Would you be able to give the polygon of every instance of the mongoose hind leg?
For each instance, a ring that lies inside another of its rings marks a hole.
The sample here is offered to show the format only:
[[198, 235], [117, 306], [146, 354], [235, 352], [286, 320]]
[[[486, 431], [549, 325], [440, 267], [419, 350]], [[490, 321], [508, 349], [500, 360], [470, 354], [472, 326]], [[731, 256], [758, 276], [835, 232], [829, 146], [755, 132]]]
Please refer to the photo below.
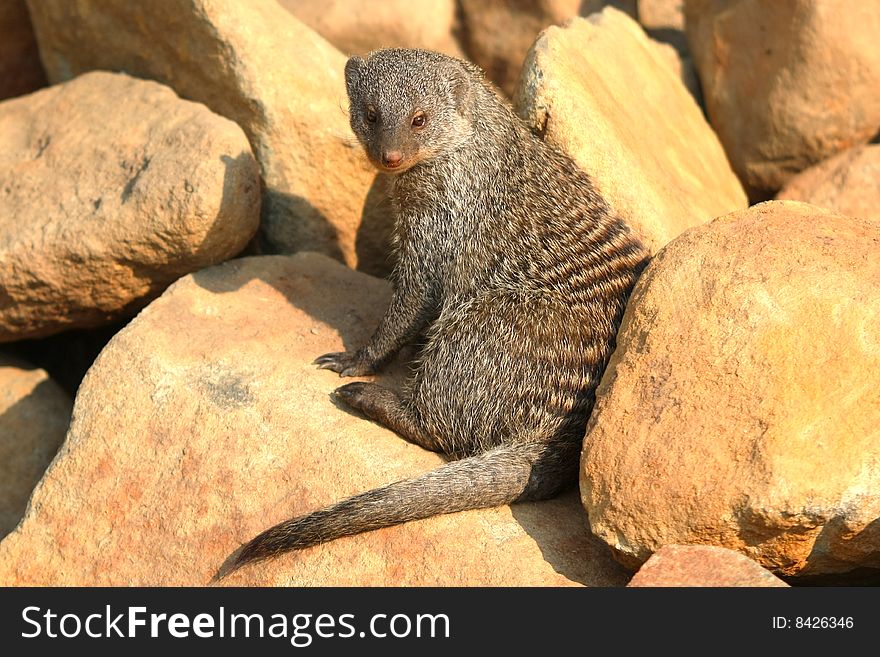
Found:
[[340, 387], [334, 391], [334, 395], [351, 407], [364, 413], [367, 417], [392, 430], [409, 441], [431, 451], [443, 451], [441, 445], [423, 429], [412, 411], [404, 405], [396, 392], [377, 384], [362, 382], [353, 382]]

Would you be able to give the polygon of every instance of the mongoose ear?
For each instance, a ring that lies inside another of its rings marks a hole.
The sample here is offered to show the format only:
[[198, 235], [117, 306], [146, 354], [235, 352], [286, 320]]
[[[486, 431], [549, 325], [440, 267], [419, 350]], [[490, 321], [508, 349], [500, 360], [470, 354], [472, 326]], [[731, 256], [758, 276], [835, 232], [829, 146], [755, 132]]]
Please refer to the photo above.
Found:
[[345, 78], [347, 91], [350, 98], [354, 98], [355, 94], [363, 69], [365, 65], [365, 61], [361, 58], [353, 55], [347, 62], [345, 66]]
[[466, 116], [469, 112], [473, 94], [472, 81], [466, 70], [460, 66], [456, 66], [452, 72], [452, 92], [456, 108], [461, 116]]

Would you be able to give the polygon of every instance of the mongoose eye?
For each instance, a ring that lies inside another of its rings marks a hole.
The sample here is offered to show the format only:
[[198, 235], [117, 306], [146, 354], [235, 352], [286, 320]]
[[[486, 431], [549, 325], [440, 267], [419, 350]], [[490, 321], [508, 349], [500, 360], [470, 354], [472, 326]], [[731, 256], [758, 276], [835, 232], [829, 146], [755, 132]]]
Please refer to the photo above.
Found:
[[366, 111], [365, 118], [368, 123], [375, 123], [377, 119], [377, 113], [375, 109], [369, 106]]
[[426, 115], [420, 112], [413, 117], [411, 123], [412, 127], [417, 128], [421, 128], [425, 126], [426, 122]]

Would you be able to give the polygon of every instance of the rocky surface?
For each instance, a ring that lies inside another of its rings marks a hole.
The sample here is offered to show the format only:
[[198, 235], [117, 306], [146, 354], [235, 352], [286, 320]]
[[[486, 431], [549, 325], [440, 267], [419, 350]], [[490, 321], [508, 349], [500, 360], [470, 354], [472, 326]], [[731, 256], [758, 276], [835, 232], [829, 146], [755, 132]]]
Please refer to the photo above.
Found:
[[634, 290], [618, 336], [618, 347], [597, 393], [597, 403], [587, 428], [582, 463], [581, 492], [594, 531], [628, 567], [637, 567], [661, 546], [669, 543], [714, 545], [736, 549], [778, 574], [803, 575], [844, 572], [858, 567], [880, 567], [880, 432], [880, 409], [876, 393], [880, 380], [880, 348], [876, 328], [880, 319], [880, 225], [800, 203], [774, 201], [736, 212], [686, 232], [655, 256]]
[[[381, 484], [436, 467], [442, 460], [334, 403], [329, 394], [342, 380], [310, 364], [316, 355], [365, 343], [388, 303], [388, 285], [319, 255], [257, 256], [202, 269], [238, 255], [316, 250], [368, 273], [388, 274], [391, 215], [382, 177], [369, 165], [348, 124], [343, 72], [347, 54], [396, 44], [467, 54], [516, 101], [517, 111], [540, 136], [570, 154], [655, 255], [632, 298], [584, 443], [581, 489], [551, 501], [439, 517], [352, 537], [244, 568], [220, 585], [624, 585], [638, 566], [630, 585], [781, 585], [768, 570], [804, 585], [871, 584], [880, 572], [878, 389], [880, 294], [877, 151], [880, 139], [878, 4], [745, 0], [434, 0], [422, 2], [345, 0], [166, 0], [161, 5], [114, 0], [8, 0], [0, 4], [0, 96], [21, 96], [50, 82], [66, 84], [0, 103], [0, 338], [6, 357], [0, 360], [0, 538], [0, 585], [205, 585], [240, 544], [274, 523]], [[711, 127], [694, 101], [701, 96], [681, 30], [684, 5], [688, 36], [705, 88]], [[412, 349], [381, 380], [400, 386]], [[740, 175], [753, 199], [797, 198], [749, 208]], [[40, 479], [69, 426], [61, 451]]]
[[876, 103], [880, 84], [880, 47], [876, 41], [880, 30], [880, 4], [873, 2], [850, 3], [844, 12], [837, 3], [808, 0], [780, 0], [769, 3], [743, 1], [685, 0], [687, 36], [701, 81], [709, 117], [725, 148], [733, 166], [754, 199], [767, 198], [784, 185], [794, 174], [836, 153], [869, 140], [880, 131], [880, 103]]
[[[565, 151], [593, 178], [601, 194], [636, 231], [653, 253], [686, 229], [747, 205], [746, 195], [728, 163], [722, 148], [695, 102], [667, 62], [673, 51], [650, 40], [635, 21], [611, 7], [586, 19], [575, 19], [565, 28], [551, 27], [542, 34], [528, 55], [522, 81], [515, 97], [516, 110], [544, 139]], [[645, 108], [664, 108], [652, 113]]]
[[[388, 284], [350, 270], [321, 255], [305, 254], [294, 256], [262, 256], [233, 261], [181, 279], [111, 340], [81, 384], [66, 444], [38, 488], [24, 522], [0, 544], [0, 584], [5, 585], [204, 585], [230, 553], [269, 525], [360, 491], [436, 467], [442, 459], [335, 405], [328, 395], [342, 380], [310, 363], [317, 355], [366, 342], [389, 300]], [[237, 585], [622, 585], [628, 576], [589, 533], [583, 509], [574, 491], [553, 501], [443, 516], [343, 539], [240, 570], [222, 583]]]
[[389, 271], [387, 240], [390, 229], [387, 207], [375, 174], [349, 130], [343, 72], [346, 56], [275, 2], [240, 2], [236, 0], [166, 0], [160, 13], [149, 3], [133, 3], [126, 0], [33, 0], [30, 5], [41, 53], [51, 81], [56, 82], [95, 68], [125, 71], [137, 76], [155, 79], [172, 87], [180, 96], [206, 104], [211, 110], [238, 123], [247, 135], [260, 164], [265, 185], [260, 243], [267, 252], [291, 252], [304, 249], [319, 250], [372, 273], [383, 274]]
[[373, 50], [390, 47], [419, 48], [438, 51], [456, 57], [463, 57], [461, 49], [454, 36], [457, 26], [455, 0], [422, 0], [415, 5], [411, 0], [385, 0], [375, 3], [346, 0], [278, 0], [282, 6], [344, 53], [363, 55]]
[[685, 33], [684, 0], [638, 0], [636, 15], [639, 22], [651, 37], [671, 45], [682, 55], [689, 53]]
[[25, 94], [46, 85], [46, 77], [41, 64], [38, 51], [25, 0], [4, 0], [0, 5], [0, 100]]
[[871, 144], [847, 150], [804, 171], [789, 180], [776, 197], [781, 200], [798, 200], [831, 209], [842, 214], [869, 219], [880, 220], [880, 144]]
[[259, 171], [242, 130], [232, 122], [211, 113], [204, 106], [178, 99], [168, 87], [120, 74], [97, 72], [0, 105], [0, 342], [46, 335], [71, 327], [92, 326], [132, 314], [179, 276], [238, 254], [256, 230], [259, 219]]
[[0, 354], [0, 538], [13, 530], [23, 516], [31, 492], [42, 476], [64, 438], [70, 420], [72, 401], [45, 372], [19, 359]]
[[710, 546], [665, 545], [651, 556], [629, 582], [628, 587], [788, 587], [786, 583], [772, 574], [744, 555], [725, 548]]
[[[540, 0], [532, 2], [509, 2], [505, 0], [459, 0], [462, 19], [462, 36], [463, 46], [470, 59], [486, 71], [488, 78], [495, 82], [507, 95], [512, 96], [515, 92], [526, 55], [540, 32], [549, 25], [558, 25], [577, 15], [581, 8], [582, 0]], [[586, 11], [596, 7], [584, 7]]]

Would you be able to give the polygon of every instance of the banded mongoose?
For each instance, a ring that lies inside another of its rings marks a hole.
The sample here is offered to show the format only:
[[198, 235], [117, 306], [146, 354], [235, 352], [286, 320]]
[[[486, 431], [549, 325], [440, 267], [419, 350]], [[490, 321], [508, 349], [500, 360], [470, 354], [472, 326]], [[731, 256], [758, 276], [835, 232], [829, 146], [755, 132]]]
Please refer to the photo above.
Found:
[[609, 358], [626, 300], [646, 257], [640, 244], [597, 194], [589, 178], [565, 155], [532, 134], [472, 64], [430, 51], [389, 49], [349, 59], [344, 69], [353, 130], [376, 169], [391, 176], [390, 194], [396, 218], [393, 239], [397, 258], [392, 277], [394, 292], [390, 305], [369, 343], [355, 352], [328, 353], [314, 362], [345, 377], [374, 374], [425, 327], [429, 327], [415, 372], [402, 394], [373, 383], [352, 382], [335, 390], [336, 398], [419, 446], [451, 456], [453, 461], [421, 476], [362, 493], [324, 509], [282, 523], [258, 535], [229, 560], [233, 570], [242, 564], [354, 534], [440, 514], [550, 497], [576, 482], [582, 439], [597, 385]]

